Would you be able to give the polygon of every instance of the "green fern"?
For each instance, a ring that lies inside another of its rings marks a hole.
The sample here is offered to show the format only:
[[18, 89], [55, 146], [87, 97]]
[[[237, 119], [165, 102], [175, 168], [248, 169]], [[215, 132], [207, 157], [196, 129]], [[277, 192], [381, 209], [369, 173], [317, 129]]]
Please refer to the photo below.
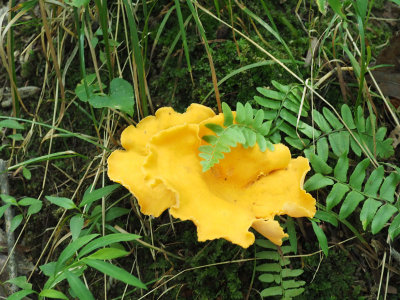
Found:
[[293, 251], [291, 246], [281, 246], [278, 253], [278, 247], [269, 241], [264, 239], [258, 239], [255, 244], [267, 250], [256, 253], [257, 260], [263, 260], [263, 264], [257, 265], [255, 270], [263, 273], [257, 278], [262, 282], [268, 284], [268, 287], [261, 291], [261, 297], [281, 296], [284, 299], [290, 299], [304, 292], [305, 281], [299, 281], [295, 279], [303, 273], [303, 269], [292, 269], [287, 267], [290, 263], [290, 259], [280, 255], [280, 252], [284, 255], [285, 255]]
[[217, 124], [211, 123], [204, 125], [215, 133], [215, 135], [206, 135], [201, 138], [211, 145], [204, 145], [199, 147], [199, 156], [204, 159], [200, 162], [203, 168], [204, 173], [224, 158], [224, 153], [230, 152], [232, 147], [236, 147], [238, 144], [242, 144], [244, 148], [252, 147], [257, 143], [261, 151], [265, 151], [267, 147], [271, 150], [274, 150], [273, 144], [265, 138], [269, 133], [271, 126], [271, 122], [264, 122], [264, 111], [258, 110], [254, 115], [252, 106], [248, 102], [244, 105], [238, 102], [236, 109], [236, 117], [234, 118], [232, 111], [226, 103], [222, 103], [222, 108], [224, 115], [224, 120], [223, 127]]

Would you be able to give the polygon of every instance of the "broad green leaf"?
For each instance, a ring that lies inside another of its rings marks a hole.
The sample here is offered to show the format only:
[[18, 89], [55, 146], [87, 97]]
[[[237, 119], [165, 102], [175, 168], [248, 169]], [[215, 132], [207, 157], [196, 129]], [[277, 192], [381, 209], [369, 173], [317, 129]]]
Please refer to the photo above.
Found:
[[368, 198], [364, 203], [363, 207], [360, 213], [360, 220], [362, 224], [364, 231], [367, 227], [374, 217], [377, 210], [382, 203], [379, 201], [375, 200], [371, 198]]
[[318, 173], [309, 178], [304, 185], [304, 189], [310, 192], [327, 186], [329, 185], [333, 185], [334, 183], [332, 179], [325, 177], [319, 173]]
[[254, 96], [254, 100], [259, 104], [264, 107], [273, 110], [277, 110], [281, 107], [282, 103], [282, 102], [271, 99], [269, 99], [262, 97], [258, 96]]
[[255, 116], [253, 122], [253, 128], [258, 131], [259, 131], [263, 123], [264, 119], [264, 115], [263, 110], [259, 109], [261, 110], [257, 110], [257, 113], [256, 111]]
[[344, 126], [339, 120], [328, 108], [324, 107], [323, 108], [323, 114], [325, 118], [329, 123], [332, 127], [333, 129], [338, 130], [343, 128]]
[[350, 177], [350, 182], [349, 180], [350, 186], [351, 186], [355, 189], [361, 191], [362, 184], [366, 175], [365, 173], [366, 168], [369, 166], [370, 162], [371, 161], [367, 158], [359, 163], [358, 164]]
[[90, 291], [86, 286], [79, 278], [79, 277], [74, 274], [71, 272], [66, 271], [66, 278], [68, 282], [71, 289], [77, 298], [87, 300], [93, 300], [95, 299]]
[[329, 222], [331, 224], [336, 227], [338, 226], [338, 221], [337, 219], [332, 213], [325, 211], [318, 210], [315, 215], [314, 217], [325, 222]]
[[34, 204], [41, 203], [43, 202], [39, 200], [34, 198], [28, 197], [26, 197], [18, 201], [18, 205], [23, 206], [28, 206]]
[[29, 206], [27, 214], [30, 215], [32, 215], [38, 213], [41, 209], [43, 205], [42, 201], [40, 201], [38, 202], [33, 204]]
[[400, 176], [397, 172], [393, 172], [387, 177], [386, 177], [380, 189], [380, 198], [381, 198], [390, 202], [394, 202], [394, 195], [396, 188], [400, 181]]
[[116, 248], [103, 248], [96, 251], [96, 252], [88, 256], [87, 258], [91, 259], [104, 260], [109, 260], [121, 257], [126, 256], [130, 253], [126, 251]]
[[349, 132], [345, 131], [342, 131], [338, 132], [334, 132], [329, 134], [328, 137], [332, 150], [335, 155], [339, 157], [344, 153], [348, 153], [349, 149]]
[[261, 152], [265, 152], [265, 151], [267, 147], [267, 142], [265, 138], [261, 134], [257, 133], [256, 136], [256, 140]]
[[72, 237], [72, 240], [75, 241], [79, 236], [83, 227], [84, 223], [84, 218], [79, 215], [76, 215], [72, 217], [70, 221], [70, 229]]
[[[356, 141], [353, 137], [352, 135], [350, 138], [350, 144], [351, 148], [356, 155], [359, 156], [361, 155], [362, 151], [360, 147]], [[353, 134], [358, 141], [360, 141], [360, 138], [358, 134], [353, 132]]]
[[326, 0], [316, 0], [317, 5], [319, 10], [321, 14], [326, 15]]
[[246, 124], [250, 126], [253, 124], [253, 110], [251, 104], [248, 102], [246, 102], [245, 107], [245, 119], [244, 124]]
[[[202, 137], [203, 140], [212, 145], [215, 145], [218, 141], [218, 137], [214, 135], [206, 135]], [[214, 148], [211, 147], [212, 151], [214, 151]]]
[[88, 99], [89, 103], [96, 108], [102, 108], [106, 107], [116, 109], [126, 113], [132, 117], [134, 112], [134, 102], [135, 104], [133, 89], [132, 85], [127, 81], [121, 78], [115, 78], [111, 81], [110, 88], [110, 95], [103, 95], [105, 96], [97, 95]]
[[66, 262], [82, 247], [90, 242], [90, 241], [98, 236], [98, 234], [89, 234], [91, 235], [86, 235], [81, 237], [74, 241], [65, 248], [61, 253], [57, 261], [56, 267], [55, 270], [56, 272], [60, 271], [64, 264]]
[[141, 237], [140, 236], [133, 234], [129, 234], [118, 233], [114, 234], [110, 234], [96, 239], [96, 240], [92, 241], [89, 243], [83, 248], [81, 250], [78, 255], [79, 259], [80, 258], [96, 249], [116, 243], [126, 241], [132, 241], [137, 239]]
[[272, 120], [269, 121], [265, 122], [264, 122], [259, 130], [260, 133], [265, 136], [269, 134], [271, 128], [272, 122]]
[[325, 234], [323, 230], [318, 225], [315, 221], [311, 220], [312, 226], [314, 231], [316, 235], [320, 246], [323, 252], [327, 257], [328, 255], [328, 249], [329, 251], [327, 239]]
[[348, 186], [341, 183], [336, 183], [332, 188], [331, 192], [328, 195], [326, 199], [326, 204], [327, 210], [330, 210], [338, 204], [340, 203], [344, 196], [349, 190], [349, 188]]
[[364, 196], [358, 192], [356, 191], [350, 191], [352, 192], [348, 193], [341, 206], [339, 214], [339, 218], [343, 220], [347, 218], [356, 208], [360, 202], [364, 200]]
[[286, 228], [287, 232], [289, 235], [289, 239], [291, 251], [292, 252], [296, 254], [297, 254], [297, 242], [298, 244], [296, 230], [294, 221], [292, 217], [288, 216], [287, 219], [286, 224]]
[[308, 145], [310, 141], [306, 139], [299, 139], [297, 136], [296, 138], [290, 137], [284, 137], [285, 141], [291, 146], [297, 149], [302, 150]]
[[23, 215], [21, 214], [17, 214], [19, 215], [14, 216], [12, 220], [11, 219], [10, 232], [14, 232], [16, 228], [20, 225], [23, 219]]
[[80, 204], [79, 203], [79, 207], [82, 207], [102, 198], [102, 197], [106, 197], [110, 194], [121, 185], [118, 184], [112, 184], [114, 185], [109, 185], [98, 189], [94, 189], [90, 192], [91, 186], [85, 191], [83, 198]]
[[388, 231], [389, 235], [392, 240], [393, 241], [400, 233], [400, 214], [398, 214], [393, 220], [389, 227]]
[[76, 206], [72, 200], [68, 198], [62, 197], [46, 196], [45, 198], [50, 202], [54, 204], [63, 208], [67, 209], [67, 210], [76, 208]]
[[367, 196], [372, 197], [376, 197], [380, 186], [383, 180], [384, 176], [384, 166], [380, 166], [372, 172], [367, 181], [365, 185], [364, 192]]
[[112, 207], [106, 211], [106, 222], [109, 222], [124, 215], [128, 215], [131, 210], [129, 209], [115, 206], [113, 207]]
[[146, 285], [141, 282], [138, 278], [132, 275], [132, 274], [121, 268], [106, 262], [98, 260], [94, 260], [86, 258], [85, 257], [84, 262], [91, 267], [113, 278], [123, 282], [132, 286], [139, 287], [137, 288], [147, 289]]
[[229, 106], [224, 101], [222, 104], [222, 109], [224, 116], [224, 121], [223, 125], [226, 127], [227, 127], [233, 124], [233, 120], [234, 118], [231, 110]]
[[16, 121], [14, 120], [10, 120], [7, 119], [0, 121], [0, 128], [20, 129], [24, 129], [24, 126], [20, 124]]
[[44, 297], [55, 299], [59, 299], [68, 300], [68, 297], [63, 293], [59, 291], [52, 289], [45, 289], [40, 292], [39, 296]]
[[349, 129], [355, 129], [356, 127], [354, 123], [354, 121], [352, 113], [348, 105], [347, 104], [343, 104], [345, 105], [342, 105], [341, 110], [342, 117], [344, 121]]
[[389, 220], [398, 210], [396, 207], [390, 204], [385, 204], [379, 208], [375, 216], [372, 221], [371, 226], [371, 230], [372, 234], [376, 234], [382, 230], [382, 229]]
[[321, 137], [323, 138], [318, 139], [317, 144], [317, 152], [319, 157], [325, 162], [327, 162], [328, 159], [329, 149], [328, 141], [327, 141], [326, 137]]
[[339, 158], [337, 163], [334, 169], [334, 177], [338, 180], [342, 182], [347, 182], [347, 174], [349, 166], [349, 160], [347, 154], [348, 153], [343, 153]]
[[40, 270], [42, 271], [45, 276], [49, 277], [55, 274], [55, 270], [57, 262], [52, 262], [39, 266]]

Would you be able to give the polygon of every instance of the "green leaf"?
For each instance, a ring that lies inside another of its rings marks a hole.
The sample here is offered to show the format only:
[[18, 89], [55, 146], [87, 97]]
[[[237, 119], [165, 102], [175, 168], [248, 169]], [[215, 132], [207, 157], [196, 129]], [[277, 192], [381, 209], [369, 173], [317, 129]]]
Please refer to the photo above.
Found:
[[27, 290], [33, 289], [32, 288], [32, 284], [28, 283], [27, 280], [26, 276], [21, 276], [17, 277], [7, 280], [6, 283], [14, 284], [15, 285], [22, 289]]
[[24, 140], [23, 136], [19, 133], [15, 134], [13, 134], [6, 136], [9, 138], [15, 141], [20, 141]]
[[82, 200], [80, 204], [79, 203], [79, 207], [82, 207], [102, 198], [102, 197], [106, 197], [110, 194], [121, 185], [117, 184], [112, 184], [114, 185], [109, 185], [98, 189], [94, 189], [90, 191], [92, 186], [89, 187], [85, 192]]
[[15, 198], [10, 195], [5, 194], [1, 194], [0, 197], [3, 201], [6, 204], [17, 205], [17, 202]]
[[286, 228], [289, 235], [289, 239], [291, 250], [293, 253], [297, 254], [297, 242], [298, 244], [296, 230], [294, 221], [292, 217], [288, 216], [287, 219], [286, 224]]
[[282, 285], [285, 290], [289, 288], [295, 288], [305, 285], [306, 282], [304, 281], [286, 280], [288, 281], [282, 281]]
[[88, 99], [89, 103], [96, 108], [102, 108], [106, 107], [115, 109], [126, 113], [132, 117], [134, 112], [134, 102], [135, 104], [133, 89], [132, 85], [127, 81], [121, 78], [115, 78], [111, 81], [110, 88], [110, 96], [102, 96], [98, 95]]
[[322, 229], [318, 225], [315, 221], [311, 220], [312, 226], [314, 231], [316, 235], [320, 246], [323, 252], [327, 257], [328, 255], [328, 249], [329, 251], [327, 239], [325, 234]]
[[357, 130], [361, 133], [365, 132], [365, 120], [363, 111], [361, 107], [362, 106], [358, 106], [357, 108], [356, 117], [355, 121], [356, 123]]
[[315, 215], [314, 218], [316, 218], [325, 222], [329, 222], [331, 224], [336, 227], [338, 226], [338, 221], [337, 219], [332, 213], [324, 211], [318, 210]]
[[20, 225], [23, 219], [23, 215], [21, 214], [17, 214], [19, 215], [14, 216], [12, 220], [11, 219], [10, 232], [14, 232], [16, 228]]
[[224, 101], [222, 104], [222, 109], [224, 116], [224, 121], [223, 125], [226, 127], [227, 127], [233, 124], [233, 120], [234, 118], [231, 110], [229, 106]]
[[61, 299], [68, 300], [68, 297], [63, 293], [59, 291], [52, 289], [45, 289], [40, 292], [39, 296], [44, 297], [55, 299]]
[[219, 136], [223, 134], [225, 129], [221, 126], [217, 124], [211, 123], [204, 124], [206, 125], [204, 126], [208, 128], [217, 134]]
[[349, 166], [349, 160], [347, 154], [348, 153], [343, 153], [339, 158], [337, 163], [334, 169], [334, 177], [339, 181], [343, 182], [347, 182], [347, 174]]
[[304, 270], [300, 269], [290, 269], [287, 268], [283, 269], [281, 274], [283, 278], [288, 277], [296, 277], [301, 275], [302, 273], [303, 275]]
[[365, 185], [364, 193], [368, 196], [371, 197], [376, 197], [380, 186], [384, 178], [384, 166], [380, 166], [372, 172], [367, 181]]
[[318, 6], [318, 8], [321, 14], [326, 15], [326, 0], [316, 0], [316, 2]]
[[116, 248], [103, 248], [96, 251], [96, 252], [88, 256], [87, 258], [91, 259], [104, 260], [109, 260], [121, 257], [126, 256], [130, 253], [126, 251]]
[[353, 116], [349, 107], [347, 104], [343, 104], [345, 105], [342, 105], [341, 110], [342, 117], [344, 121], [349, 129], [355, 129], [356, 127], [354, 123]]
[[269, 283], [274, 282], [275, 278], [276, 277], [272, 274], [263, 274], [258, 277], [258, 279], [262, 282], [264, 282]]
[[394, 195], [396, 188], [400, 181], [400, 176], [397, 172], [393, 172], [387, 177], [386, 177], [380, 189], [380, 198], [381, 198], [390, 202], [394, 202]]
[[26, 289], [14, 293], [6, 299], [9, 300], [18, 300], [22, 299], [27, 296], [31, 294], [36, 293], [36, 292], [30, 289], [26, 290]]
[[359, 191], [361, 191], [361, 187], [365, 177], [366, 176], [365, 171], [368, 166], [369, 166], [370, 162], [371, 161], [367, 158], [366, 158], [358, 164], [350, 177], [350, 182], [349, 180], [350, 186]]
[[261, 251], [256, 253], [256, 258], [263, 259], [265, 259], [277, 261], [279, 260], [279, 255], [277, 251]]
[[308, 192], [323, 188], [329, 185], [333, 185], [334, 183], [332, 179], [325, 177], [319, 173], [317, 173], [307, 180], [305, 184], [304, 185], [304, 189], [308, 191]]
[[393, 220], [389, 227], [388, 231], [389, 235], [392, 240], [393, 241], [400, 233], [400, 214], [398, 214]]
[[349, 190], [349, 188], [348, 186], [341, 183], [336, 183], [332, 188], [331, 192], [328, 195], [326, 199], [326, 204], [327, 210], [330, 210], [338, 204], [340, 203], [344, 196]]
[[256, 271], [267, 272], [277, 272], [277, 273], [281, 271], [281, 267], [280, 264], [276, 263], [266, 263], [264, 264], [263, 264], [256, 266]]
[[89, 234], [91, 235], [86, 235], [81, 237], [74, 241], [65, 248], [61, 253], [57, 261], [56, 267], [55, 270], [56, 272], [60, 271], [64, 264], [66, 262], [82, 247], [90, 242], [90, 241], [98, 236], [98, 234]]
[[374, 217], [377, 210], [382, 203], [379, 201], [375, 200], [371, 198], [368, 198], [364, 203], [363, 207], [360, 214], [360, 220], [362, 224], [364, 231], [367, 227]]
[[67, 280], [71, 289], [77, 298], [84, 300], [93, 300], [95, 299], [90, 291], [86, 286], [80, 279], [78, 279], [80, 278], [71, 272], [65, 271], [66, 276]]
[[323, 115], [318, 112], [318, 111], [314, 109], [313, 111], [313, 115], [314, 121], [319, 127], [323, 132], [328, 133], [332, 131], [331, 127], [330, 126], [326, 120], [323, 116]]
[[330, 124], [333, 128], [333, 129], [338, 130], [343, 128], [344, 126], [339, 120], [328, 108], [324, 107], [323, 108], [323, 114], [326, 119]]
[[282, 287], [278, 286], [273, 286], [275, 287], [270, 287], [265, 289], [261, 291], [261, 297], [269, 297], [273, 296], [282, 295], [283, 293]]
[[236, 112], [236, 117], [235, 119], [237, 123], [241, 124], [245, 121], [246, 117], [246, 111], [242, 103], [238, 102], [237, 101]]
[[253, 125], [252, 125], [255, 130], [258, 131], [260, 130], [263, 124], [264, 117], [264, 113], [263, 110], [259, 109], [261, 110], [257, 110], [253, 121]]
[[127, 215], [132, 210], [130, 209], [119, 207], [111, 207], [106, 213], [106, 222], [109, 222], [124, 215]]
[[60, 197], [46, 196], [45, 198], [50, 202], [60, 207], [67, 209], [67, 210], [76, 208], [76, 206], [72, 200], [64, 197]]
[[382, 230], [385, 225], [389, 220], [398, 210], [396, 207], [390, 204], [385, 204], [379, 208], [375, 216], [372, 221], [371, 228], [371, 230], [372, 234], [376, 234]]
[[2, 217], [4, 213], [7, 209], [7, 208], [11, 206], [11, 204], [7, 203], [9, 204], [6, 204], [0, 207], [0, 218]]
[[252, 126], [253, 122], [253, 110], [251, 104], [248, 102], [246, 102], [245, 107], [245, 117], [244, 124], [246, 124], [250, 126]]
[[267, 147], [267, 142], [265, 138], [261, 134], [257, 133], [256, 136], [256, 141], [259, 147], [261, 152], [265, 152], [265, 151]]
[[70, 229], [72, 237], [72, 240], [75, 241], [79, 236], [83, 227], [84, 223], [84, 218], [79, 215], [76, 215], [72, 217], [70, 221]]
[[16, 121], [14, 120], [10, 120], [7, 119], [0, 121], [0, 128], [20, 129], [24, 129], [24, 126], [20, 124]]
[[96, 240], [92, 241], [82, 248], [78, 255], [79, 259], [80, 258], [96, 249], [116, 243], [126, 241], [132, 241], [137, 239], [141, 237], [140, 236], [133, 234], [129, 234], [118, 233], [114, 234], [110, 234], [96, 239]]
[[334, 154], [339, 157], [344, 153], [348, 153], [349, 149], [349, 132], [345, 131], [339, 131], [341, 132], [336, 132], [328, 134], [328, 138]]
[[32, 175], [29, 169], [25, 167], [24, 166], [22, 170], [23, 172], [23, 176], [28, 180], [30, 180]]
[[289, 289], [285, 290], [285, 295], [286, 297], [290, 297], [292, 298], [297, 296], [303, 293], [306, 290], [303, 288], [297, 288], [295, 289]]
[[43, 204], [42, 201], [40, 201], [38, 202], [33, 204], [29, 206], [27, 214], [30, 215], [36, 214], [36, 213], [40, 212], [41, 209]]
[[271, 240], [263, 239], [257, 239], [256, 241], [256, 245], [257, 245], [264, 248], [277, 250], [277, 246], [270, 241]]
[[364, 200], [364, 196], [358, 192], [356, 191], [350, 191], [352, 192], [348, 193], [346, 197], [341, 206], [339, 214], [339, 218], [343, 220], [347, 218], [356, 208], [360, 202]]
[[328, 142], [326, 138], [327, 137], [321, 137], [317, 142], [317, 152], [319, 157], [325, 162], [327, 162], [328, 158], [329, 148]]
[[91, 267], [96, 269], [101, 272], [113, 278], [123, 282], [132, 286], [138, 287], [143, 289], [147, 289], [146, 285], [142, 283], [139, 279], [131, 274], [125, 270], [109, 263], [102, 261], [85, 258], [84, 262]]
[[320, 173], [326, 175], [330, 174], [332, 172], [332, 168], [320, 157], [311, 152], [308, 157], [309, 160], [315, 172]]

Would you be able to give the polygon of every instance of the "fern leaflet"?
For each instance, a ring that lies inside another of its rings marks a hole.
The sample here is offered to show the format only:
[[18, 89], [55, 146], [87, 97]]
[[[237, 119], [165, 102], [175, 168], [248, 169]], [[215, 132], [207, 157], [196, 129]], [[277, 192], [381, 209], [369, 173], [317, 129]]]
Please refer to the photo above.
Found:
[[264, 137], [269, 134], [272, 122], [268, 121], [264, 123], [264, 114], [263, 110], [258, 110], [254, 115], [252, 107], [250, 103], [243, 104], [241, 103], [237, 103], [236, 112], [236, 118], [229, 107], [226, 103], [222, 103], [222, 108], [224, 116], [224, 120], [223, 127], [217, 124], [209, 123], [205, 125], [210, 130], [216, 134], [214, 135], [206, 135], [201, 138], [210, 145], [204, 145], [199, 147], [199, 156], [204, 159], [200, 162], [203, 168], [204, 173], [224, 158], [224, 153], [230, 152], [232, 147], [236, 147], [238, 144], [242, 144], [244, 148], [253, 147], [257, 143], [261, 151], [264, 152], [267, 148], [273, 150], [274, 148], [272, 143]]

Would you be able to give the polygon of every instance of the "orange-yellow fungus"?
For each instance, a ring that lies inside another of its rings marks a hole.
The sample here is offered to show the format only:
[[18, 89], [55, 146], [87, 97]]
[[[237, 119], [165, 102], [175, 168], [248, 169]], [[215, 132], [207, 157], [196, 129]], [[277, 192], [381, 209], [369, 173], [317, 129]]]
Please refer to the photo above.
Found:
[[205, 127], [206, 123], [223, 124], [223, 115], [215, 116], [212, 110], [204, 106], [192, 104], [184, 114], [178, 114], [168, 107], [158, 110], [155, 117], [144, 118], [136, 127], [130, 126], [122, 134], [122, 144], [126, 150], [114, 151], [108, 160], [109, 169], [108, 173], [111, 180], [121, 183], [135, 195], [144, 214], [158, 216], [165, 210], [169, 208], [171, 215], [182, 220], [191, 220], [196, 224], [199, 241], [221, 238], [226, 239], [245, 248], [254, 243], [254, 234], [248, 230], [252, 227], [277, 245], [282, 245], [282, 238], [287, 236], [274, 217], [286, 214], [293, 217], [313, 217], [315, 213], [315, 199], [303, 189], [304, 178], [310, 167], [307, 159], [302, 157], [292, 159], [289, 149], [281, 144], [274, 145], [274, 151], [261, 152], [257, 145], [246, 149], [239, 145], [231, 149], [220, 162], [206, 172], [202, 172], [198, 148], [206, 143], [200, 137], [212, 133]]

